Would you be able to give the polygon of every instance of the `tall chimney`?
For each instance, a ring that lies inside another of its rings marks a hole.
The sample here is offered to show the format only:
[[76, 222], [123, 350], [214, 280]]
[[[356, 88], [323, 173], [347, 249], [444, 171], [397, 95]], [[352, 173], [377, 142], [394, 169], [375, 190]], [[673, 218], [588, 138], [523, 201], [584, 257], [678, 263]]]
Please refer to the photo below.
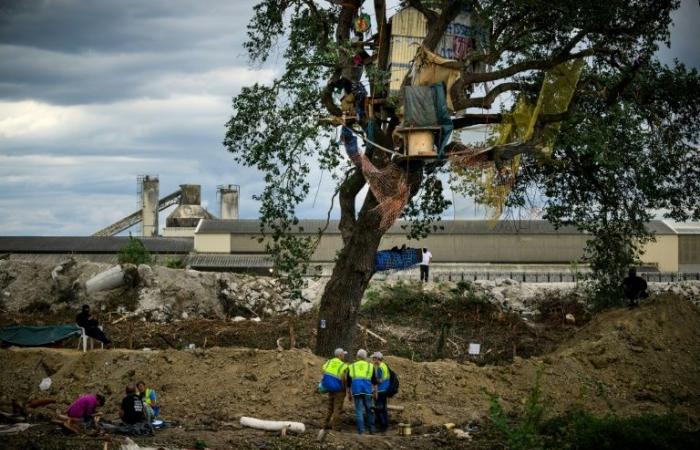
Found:
[[219, 196], [220, 218], [228, 220], [238, 220], [239, 216], [239, 211], [238, 211], [240, 187], [239, 185], [219, 185], [217, 189]]
[[142, 236], [147, 237], [151, 237], [158, 236], [158, 214], [159, 192], [159, 180], [157, 176], [152, 176], [146, 175], [142, 177], [141, 188], [142, 218]]

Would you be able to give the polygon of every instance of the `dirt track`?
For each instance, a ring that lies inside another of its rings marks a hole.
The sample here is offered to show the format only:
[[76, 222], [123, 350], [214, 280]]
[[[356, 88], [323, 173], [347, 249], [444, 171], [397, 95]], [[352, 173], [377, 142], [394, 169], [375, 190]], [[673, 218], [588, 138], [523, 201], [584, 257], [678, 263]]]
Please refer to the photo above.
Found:
[[[405, 411], [392, 417], [395, 422], [410, 422], [415, 426], [431, 427], [453, 422], [459, 425], [482, 419], [488, 413], [488, 392], [498, 393], [508, 408], [518, 405], [530, 388], [539, 368], [543, 371], [542, 388], [548, 415], [560, 412], [580, 403], [592, 411], [630, 415], [645, 412], [667, 413], [671, 410], [687, 418], [689, 425], [697, 427], [700, 423], [700, 341], [696, 336], [700, 325], [700, 311], [690, 303], [672, 298], [653, 300], [637, 310], [619, 309], [599, 315], [553, 352], [540, 358], [517, 359], [512, 365], [479, 367], [473, 364], [461, 364], [448, 360], [424, 363], [389, 357], [387, 362], [401, 375], [401, 391], [392, 403], [405, 406]], [[128, 350], [95, 351], [84, 354], [72, 350], [48, 349], [14, 349], [1, 351], [0, 408], [7, 410], [11, 400], [25, 401], [47, 397], [55, 398], [59, 404], [35, 410], [35, 419], [45, 418], [59, 407], [63, 408], [80, 392], [97, 391], [107, 394], [106, 414], [114, 416], [125, 383], [139, 379], [151, 381], [159, 393], [164, 416], [186, 428], [218, 430], [233, 427], [241, 415], [303, 421], [312, 429], [320, 428], [325, 410], [324, 398], [314, 392], [322, 359], [305, 350], [277, 351], [236, 348], [212, 348], [205, 350], [132, 351]], [[39, 381], [47, 375], [54, 381], [51, 390], [45, 394], [38, 389]], [[346, 431], [353, 431], [350, 416], [345, 421]]]

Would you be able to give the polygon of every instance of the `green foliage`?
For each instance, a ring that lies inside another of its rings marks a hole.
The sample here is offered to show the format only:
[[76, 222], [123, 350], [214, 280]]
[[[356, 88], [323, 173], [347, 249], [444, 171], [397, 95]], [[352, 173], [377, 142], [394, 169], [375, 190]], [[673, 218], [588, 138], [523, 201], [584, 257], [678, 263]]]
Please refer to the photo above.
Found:
[[668, 450], [676, 449], [681, 450], [695, 447], [700, 438], [700, 432], [693, 432], [685, 429], [678, 417], [671, 415], [662, 415], [646, 414], [625, 418], [609, 415], [598, 417], [582, 409], [578, 408], [568, 412], [564, 415], [545, 422], [541, 428], [541, 434], [547, 437], [548, 444], [546, 448], [555, 448], [565, 450]]
[[494, 426], [503, 433], [507, 440], [511, 450], [529, 450], [542, 449], [544, 445], [544, 440], [538, 431], [543, 419], [544, 409], [541, 397], [542, 395], [540, 385], [542, 371], [541, 368], [537, 371], [533, 386], [525, 400], [522, 411], [519, 413], [517, 422], [510, 420], [503, 409], [496, 394], [490, 394], [490, 418]]
[[152, 264], [153, 259], [141, 240], [132, 237], [130, 233], [128, 243], [118, 252], [118, 260], [119, 264]]
[[411, 198], [408, 204], [403, 211], [402, 218], [409, 220], [408, 225], [402, 225], [402, 228], [406, 229], [408, 239], [421, 239], [427, 237], [431, 231], [435, 231], [444, 228], [438, 224], [441, 220], [441, 215], [452, 205], [451, 201], [444, 198], [442, 182], [438, 177], [438, 170], [434, 170], [427, 173], [424, 179], [419, 192], [416, 196]]
[[185, 267], [183, 258], [168, 258], [165, 263], [166, 267], [173, 269], [181, 269]]
[[[336, 18], [330, 11], [317, 9], [312, 2], [292, 1], [282, 3], [268, 0], [260, 2], [255, 8], [255, 14], [248, 28], [249, 40], [244, 44], [252, 61], [264, 62], [275, 49], [275, 41], [286, 33], [289, 41], [283, 53], [286, 64], [283, 74], [269, 85], [255, 84], [243, 88], [233, 101], [234, 114], [229, 122], [224, 144], [239, 164], [258, 169], [264, 175], [265, 187], [261, 193], [253, 197], [260, 202], [261, 233], [271, 238], [266, 245], [266, 251], [272, 255], [276, 273], [293, 297], [300, 298], [303, 285], [302, 276], [307, 272], [309, 259], [318, 242], [317, 230], [301, 230], [295, 208], [308, 196], [309, 189], [308, 177], [313, 159], [318, 160], [320, 169], [332, 171], [340, 162], [337, 146], [325, 144], [331, 136], [330, 130], [319, 127], [315, 119], [321, 115], [321, 81], [329, 75], [329, 69], [338, 57], [330, 37]], [[305, 235], [292, 234], [293, 231], [309, 233]]]
[[524, 401], [522, 409], [510, 417], [504, 411], [496, 394], [490, 394], [490, 419], [494, 427], [501, 432], [511, 450], [535, 450], [539, 449], [566, 450], [682, 450], [694, 447], [700, 437], [700, 432], [687, 430], [677, 416], [646, 414], [629, 417], [618, 417], [611, 414], [599, 417], [578, 407], [560, 416], [544, 420], [545, 408], [542, 398], [540, 383], [542, 372], [541, 367], [537, 372], [533, 386]]
[[[700, 80], [696, 72], [679, 65], [667, 67], [654, 60], [659, 44], [669, 41], [670, 12], [679, 6], [679, 1], [559, 0], [548, 2], [514, 2], [506, 0], [482, 0], [476, 8], [471, 1], [459, 0], [442, 9], [443, 14], [457, 7], [472, 7], [474, 24], [474, 37], [479, 51], [468, 53], [464, 65], [491, 66], [490, 76], [467, 69], [459, 97], [481, 95], [473, 87], [487, 81], [514, 81], [523, 95], [533, 99], [542, 84], [543, 71], [563, 62], [585, 56], [588, 66], [578, 83], [570, 111], [559, 118], [564, 120], [548, 164], [531, 154], [523, 154], [521, 169], [506, 205], [523, 208], [534, 191], [544, 202], [545, 218], [557, 225], [573, 225], [593, 236], [586, 253], [593, 269], [595, 306], [602, 308], [618, 304], [621, 278], [627, 265], [639, 258], [641, 245], [652, 236], [643, 226], [651, 217], [651, 211], [663, 211], [674, 220], [700, 219], [700, 157], [696, 148], [700, 131]], [[311, 167], [327, 170], [338, 183], [347, 178], [348, 165], [334, 138], [334, 131], [319, 124], [317, 118], [333, 113], [335, 107], [328, 83], [353, 71], [349, 60], [355, 50], [348, 28], [361, 2], [327, 2], [259, 0], [248, 28], [248, 41], [244, 44], [252, 63], [262, 64], [278, 53], [285, 65], [277, 79], [267, 84], [256, 82], [243, 88], [233, 100], [234, 114], [228, 123], [224, 144], [239, 164], [258, 169], [266, 185], [255, 198], [260, 202], [261, 233], [268, 237], [267, 250], [273, 257], [276, 271], [295, 297], [301, 295], [301, 276], [308, 270], [308, 260], [318, 242], [317, 230], [304, 230], [306, 235], [299, 235], [297, 208], [309, 195]], [[414, 223], [406, 229], [411, 238], [420, 238], [439, 228], [440, 217], [450, 207], [437, 174], [445, 169], [441, 162], [425, 169], [427, 175], [402, 215]], [[376, 60], [365, 69], [375, 91], [387, 91], [387, 67], [377, 67]], [[351, 208], [344, 208], [344, 224], [368, 219]], [[390, 109], [400, 105], [400, 99], [389, 98]], [[535, 128], [535, 139], [546, 125]]]
[[[401, 316], [405, 315], [418, 316], [433, 322], [438, 326], [449, 322], [449, 315], [463, 310], [466, 305], [478, 305], [488, 303], [488, 299], [482, 294], [474, 292], [471, 288], [471, 284], [467, 282], [461, 282], [456, 289], [436, 291], [424, 291], [420, 283], [400, 281], [392, 285], [384, 285], [381, 291], [368, 293], [366, 302], [363, 306], [363, 311], [370, 314]], [[469, 289], [463, 289], [468, 285]]]
[[[509, 201], [511, 205], [520, 204], [531, 186], [539, 186], [546, 201], [544, 217], [556, 225], [572, 225], [593, 235], [586, 248], [586, 255], [592, 270], [594, 306], [601, 308], [617, 305], [622, 301], [620, 286], [627, 268], [640, 259], [643, 244], [654, 236], [645, 226], [655, 211], [664, 211], [666, 217], [681, 221], [700, 218], [700, 178], [691, 174], [700, 173], [700, 153], [696, 147], [700, 134], [700, 78], [695, 70], [688, 71], [681, 65], [670, 68], [655, 62], [636, 61], [627, 77], [613, 73], [601, 66], [590, 67], [584, 72], [575, 102], [575, 108], [563, 123], [549, 164], [541, 164], [534, 158], [525, 156], [523, 173], [518, 177]], [[601, 91], [609, 93], [607, 97]]]

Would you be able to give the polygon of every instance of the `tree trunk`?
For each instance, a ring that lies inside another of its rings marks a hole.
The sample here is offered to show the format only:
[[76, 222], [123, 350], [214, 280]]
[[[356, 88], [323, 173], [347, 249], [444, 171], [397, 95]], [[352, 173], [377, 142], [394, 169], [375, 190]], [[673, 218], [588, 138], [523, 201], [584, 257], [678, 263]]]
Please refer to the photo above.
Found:
[[[382, 237], [385, 232], [380, 229], [381, 216], [373, 210], [377, 205], [377, 201], [369, 191], [356, 220], [354, 204], [350, 205], [349, 198], [344, 201], [348, 204], [341, 208], [341, 230], [344, 240], [344, 247], [339, 254], [330, 279], [321, 298], [317, 328], [317, 336], [315, 353], [321, 356], [331, 356], [335, 348], [353, 349], [353, 341], [362, 297], [374, 273], [374, 259]], [[357, 177], [363, 178], [358, 170], [359, 175], [348, 178], [345, 185], [341, 187], [341, 193], [346, 192], [347, 196], [354, 199], [363, 184]], [[421, 183], [422, 166], [412, 167], [408, 179], [411, 197], [417, 193]], [[382, 167], [390, 163], [385, 153], [370, 151], [368, 153], [376, 166]], [[391, 129], [383, 131], [379, 128], [375, 137], [380, 145], [391, 146]]]
[[316, 348], [315, 353], [322, 356], [332, 356], [334, 348], [352, 349], [352, 346], [361, 300], [374, 271], [374, 257], [383, 234], [379, 229], [379, 216], [369, 211], [367, 203], [376, 203], [373, 198], [368, 198], [361, 214], [354, 226], [352, 235], [339, 255], [330, 279], [325, 288], [321, 301], [318, 318]]

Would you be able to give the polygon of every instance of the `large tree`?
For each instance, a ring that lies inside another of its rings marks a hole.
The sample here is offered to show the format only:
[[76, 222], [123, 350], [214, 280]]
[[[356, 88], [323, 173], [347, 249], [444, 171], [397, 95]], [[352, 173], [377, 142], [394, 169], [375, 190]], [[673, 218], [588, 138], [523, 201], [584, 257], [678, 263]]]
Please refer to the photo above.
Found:
[[[491, 183], [506, 175], [512, 178], [504, 192], [506, 206], [523, 206], [534, 188], [540, 192], [546, 218], [556, 224], [573, 224], [595, 236], [588, 247], [594, 270], [606, 279], [602, 293], [619, 283], [620, 269], [638, 256], [639, 242], [649, 236], [643, 225], [657, 209], [676, 219], [699, 218], [700, 160], [697, 149], [700, 92], [697, 73], [681, 66], [664, 67], [654, 59], [660, 43], [669, 42], [670, 13], [679, 1], [629, 0], [463, 0], [428, 1], [408, 0], [400, 6], [416, 8], [426, 19], [428, 32], [422, 43], [427, 50], [435, 50], [451, 22], [465, 9], [471, 12], [473, 23], [481, 23], [475, 46], [454, 64], [462, 73], [450, 91], [453, 104], [452, 122], [456, 129], [481, 124], [504, 124], [512, 122], [517, 105], [535, 105], [544, 93], [542, 86], [556, 68], [586, 61], [565, 110], [535, 113], [529, 133], [482, 144], [479, 150], [453, 142], [447, 149], [457, 154], [480, 152], [487, 160], [476, 168], [496, 174]], [[364, 154], [377, 170], [392, 170], [398, 162], [379, 147], [394, 149], [392, 135], [397, 125], [396, 108], [403, 98], [387, 98], [391, 26], [385, 0], [374, 0], [372, 6], [361, 0], [263, 0], [256, 5], [245, 45], [252, 63], [261, 64], [280, 54], [285, 64], [281, 74], [270, 84], [252, 83], [233, 99], [234, 115], [228, 123], [225, 144], [239, 163], [257, 168], [264, 175], [265, 187], [259, 196], [261, 224], [269, 239], [268, 248], [293, 292], [299, 293], [301, 277], [318, 238], [298, 233], [297, 206], [310, 193], [309, 174], [313, 165], [331, 173], [336, 179], [343, 244], [320, 304], [316, 352], [329, 355], [336, 346], [351, 347], [361, 298], [374, 272], [374, 257], [386, 227], [377, 211], [378, 199], [369, 190], [358, 212], [355, 203], [367, 182], [366, 172], [350, 163], [336, 142], [336, 129], [318, 121], [321, 117], [342, 114], [333, 93], [341, 78], [351, 78], [360, 53], [373, 98], [379, 99], [373, 115], [359, 125], [372, 127], [375, 145], [368, 145]], [[411, 163], [406, 177], [408, 204], [403, 214], [413, 221], [407, 232], [414, 237], [425, 235], [450, 203], [443, 197], [440, 173], [451, 170], [458, 180], [455, 185], [488, 204], [493, 193], [469, 167], [455, 170], [445, 160]], [[351, 38], [354, 19], [369, 5], [374, 9], [373, 34], [360, 41]], [[517, 162], [518, 177], [503, 168]]]

